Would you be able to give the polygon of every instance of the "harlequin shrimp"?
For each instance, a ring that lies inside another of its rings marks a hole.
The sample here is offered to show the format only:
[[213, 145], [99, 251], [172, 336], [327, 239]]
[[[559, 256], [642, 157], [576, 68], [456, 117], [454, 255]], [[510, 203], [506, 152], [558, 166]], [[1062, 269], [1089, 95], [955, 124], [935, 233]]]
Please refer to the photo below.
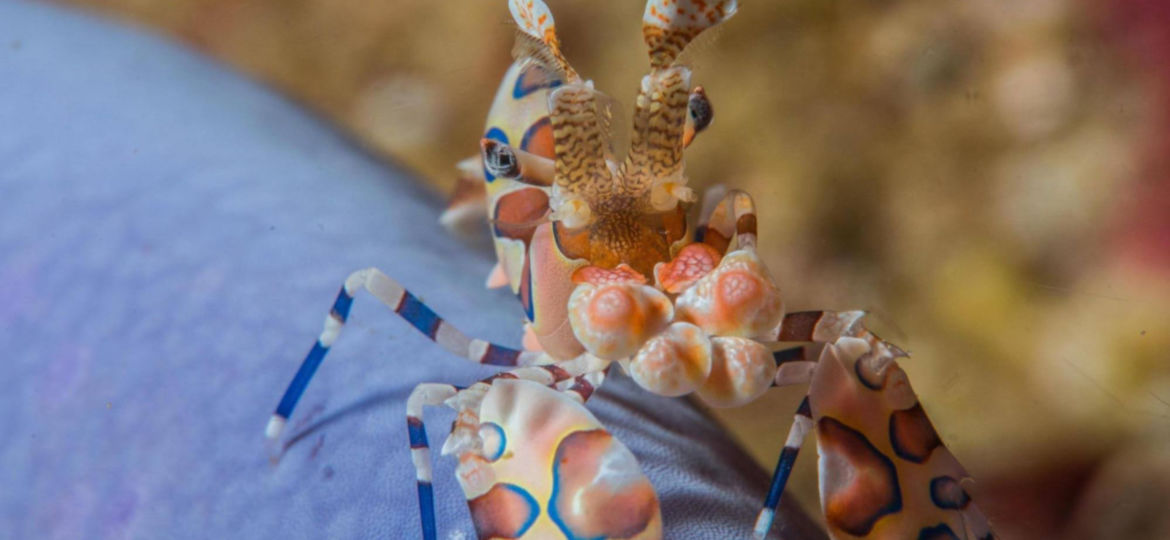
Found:
[[[715, 408], [747, 404], [775, 386], [808, 384], [753, 531], [758, 539], [766, 536], [804, 436], [816, 431], [822, 509], [832, 538], [993, 538], [989, 525], [966, 491], [969, 475], [941, 442], [896, 360], [907, 354], [864, 328], [860, 311], [786, 313], [780, 291], [757, 253], [755, 205], [747, 193], [713, 189], [701, 201], [698, 225], [690, 231], [686, 215], [696, 201], [683, 170], [683, 151], [712, 120], [711, 102], [677, 58], [696, 36], [736, 14], [736, 0], [649, 0], [641, 25], [651, 64], [636, 93], [629, 150], [619, 159], [611, 146], [612, 103], [571, 67], [561, 50], [551, 12], [541, 0], [510, 0], [507, 5], [519, 29], [514, 57], [491, 107], [479, 156], [460, 162], [462, 180], [444, 220], [451, 223], [486, 208], [498, 261], [486, 284], [512, 288], [526, 317], [523, 351], [469, 337], [453, 327], [395, 281], [373, 267], [350, 274], [327, 317], [323, 330], [286, 391], [268, 425], [267, 437], [274, 442], [344, 323], [356, 293], [363, 288], [437, 344], [471, 361], [509, 368], [465, 388], [430, 382], [418, 385], [407, 400], [407, 427], [416, 476], [423, 538], [436, 539], [430, 455], [422, 417], [425, 406], [451, 406], [457, 417], [441, 453], [458, 458], [456, 473], [480, 538], [661, 538], [663, 527], [658, 498], [632, 453], [583, 406], [615, 363], [645, 390], [668, 397], [692, 394]], [[780, 349], [784, 342], [805, 342], [805, 347]]]

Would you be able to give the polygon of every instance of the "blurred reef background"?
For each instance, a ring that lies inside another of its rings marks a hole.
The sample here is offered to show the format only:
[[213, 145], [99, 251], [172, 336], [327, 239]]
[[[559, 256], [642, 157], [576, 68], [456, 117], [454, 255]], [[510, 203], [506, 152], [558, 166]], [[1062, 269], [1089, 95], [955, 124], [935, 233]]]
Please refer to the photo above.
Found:
[[[761, 250], [787, 297], [788, 309], [868, 309], [874, 329], [914, 354], [902, 363], [946, 443], [975, 476], [977, 498], [1005, 538], [1170, 538], [1170, 229], [1170, 5], [1154, 0], [886, 1], [741, 0], [740, 14], [688, 52], [696, 77], [715, 103], [716, 121], [687, 153], [687, 171], [696, 190], [719, 182], [749, 190], [759, 206]], [[440, 2], [429, 0], [71, 0], [62, 2], [158, 29], [267, 83], [332, 120], [369, 149], [420, 172], [438, 191], [454, 185], [453, 163], [476, 152], [487, 109], [510, 56], [513, 30], [504, 1]], [[641, 2], [549, 0], [567, 56], [577, 69], [628, 108], [647, 63], [640, 35]], [[778, 391], [750, 407], [717, 413], [769, 471], [779, 451], [801, 391]], [[793, 492], [807, 508], [817, 508], [812, 444], [801, 457]]]

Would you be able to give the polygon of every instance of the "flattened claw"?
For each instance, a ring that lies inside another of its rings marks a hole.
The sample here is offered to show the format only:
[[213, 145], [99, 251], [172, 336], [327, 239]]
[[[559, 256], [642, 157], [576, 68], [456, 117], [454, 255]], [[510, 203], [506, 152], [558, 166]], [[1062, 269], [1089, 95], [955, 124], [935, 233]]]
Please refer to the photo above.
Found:
[[492, 472], [495, 483], [468, 500], [479, 537], [580, 538], [660, 538], [662, 525], [658, 500], [652, 486], [640, 469], [634, 456], [625, 445], [612, 436], [588, 410], [565, 393], [525, 380], [497, 379], [484, 397], [480, 411], [481, 428], [493, 433], [490, 448], [495, 459], [483, 459], [479, 463]]
[[942, 537], [991, 538], [992, 533], [985, 517], [961, 485], [970, 475], [947, 449], [909, 384], [907, 376], [887, 349], [869, 335], [862, 337], [841, 337], [826, 346], [809, 388], [809, 402], [816, 428], [821, 499], [830, 535], [933, 538]]

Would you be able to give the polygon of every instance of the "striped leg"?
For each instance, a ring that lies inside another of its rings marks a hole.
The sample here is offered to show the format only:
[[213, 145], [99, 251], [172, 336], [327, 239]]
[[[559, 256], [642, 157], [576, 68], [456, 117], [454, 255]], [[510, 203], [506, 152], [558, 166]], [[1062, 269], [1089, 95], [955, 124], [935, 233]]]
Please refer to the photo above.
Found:
[[439, 405], [457, 393], [457, 388], [449, 384], [424, 383], [415, 387], [407, 401], [406, 416], [411, 455], [416, 471], [416, 480], [422, 530], [424, 540], [433, 540], [437, 539], [435, 521], [430, 453], [423, 420], [423, 407], [429, 405]]
[[593, 395], [596, 389], [600, 387], [608, 373], [608, 368], [601, 370], [591, 371], [557, 383], [555, 384], [555, 388], [568, 394], [582, 403], [587, 402], [589, 398]]
[[705, 192], [699, 223], [694, 234], [695, 241], [706, 243], [721, 253], [727, 252], [733, 238], [737, 240], [738, 248], [754, 249], [756, 244], [757, 226], [754, 202], [748, 193], [737, 190], [727, 190], [720, 185]]
[[836, 312], [815, 310], [787, 314], [783, 320], [776, 341], [791, 342], [799, 342], [834, 343], [839, 337], [857, 337], [865, 340], [875, 347], [880, 346], [885, 348], [896, 358], [909, 356], [900, 348], [883, 340], [860, 323], [866, 312], [860, 310]]
[[346, 319], [357, 291], [363, 288], [425, 335], [446, 349], [473, 362], [504, 366], [532, 365], [542, 357], [540, 353], [526, 352], [493, 344], [483, 340], [470, 338], [442, 319], [400, 284], [376, 268], [355, 271], [346, 280], [325, 320], [323, 330], [287, 388], [267, 426], [266, 435], [271, 444], [276, 442], [297, 403], [329, 349], [338, 337]]
[[[778, 504], [791, 472], [801, 445], [812, 425], [808, 394], [806, 394], [798, 408], [786, 442], [774, 471], [769, 491], [754, 527], [754, 538], [761, 539], [766, 536], [771, 527]], [[773, 352], [778, 368], [773, 386], [785, 386], [810, 383], [816, 365], [815, 361], [807, 360], [811, 346], [801, 346]]]
[[812, 419], [807, 394], [802, 400], [794, 416], [794, 420], [774, 471], [770, 488], [756, 521], [754, 529], [754, 539], [764, 539], [771, 528], [778, 505], [798, 455], [799, 450], [812, 425]]
[[[813, 426], [809, 398], [806, 393], [794, 416], [794, 420], [774, 471], [770, 488], [756, 521], [753, 533], [756, 539], [761, 540], [766, 537], [771, 528], [778, 505], [797, 458], [801, 445]], [[845, 334], [869, 337], [900, 353], [900, 349], [881, 341], [858, 323], [864, 312], [830, 312], [816, 311], [789, 314], [785, 318], [780, 335], [780, 341], [803, 341], [820, 342], [828, 336]], [[809, 383], [818, 365], [817, 361], [808, 360], [811, 346], [803, 346], [773, 352], [778, 368], [774, 381], [774, 386], [785, 386]]]
[[811, 379], [812, 372], [816, 366], [816, 362], [808, 359], [812, 357], [810, 351], [818, 345], [808, 345], [784, 349], [773, 352], [773, 357], [776, 363], [777, 369], [772, 386], [781, 387], [808, 383]]
[[701, 197], [699, 216], [693, 235], [693, 242], [705, 242], [708, 224], [715, 209], [723, 200], [728, 192], [728, 188], [722, 184], [716, 184], [707, 188]]

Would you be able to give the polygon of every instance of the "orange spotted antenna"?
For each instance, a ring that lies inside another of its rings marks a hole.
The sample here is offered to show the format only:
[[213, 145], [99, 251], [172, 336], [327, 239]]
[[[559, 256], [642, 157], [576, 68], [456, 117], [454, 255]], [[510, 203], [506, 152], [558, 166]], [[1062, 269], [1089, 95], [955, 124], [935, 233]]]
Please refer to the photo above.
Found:
[[652, 68], [656, 70], [671, 66], [685, 47], [701, 32], [730, 18], [737, 10], [737, 0], [649, 0], [643, 15], [643, 35], [649, 49]]
[[531, 56], [565, 74], [567, 79], [571, 81], [578, 77], [561, 52], [559, 40], [556, 34], [554, 19], [547, 5], [541, 0], [508, 0], [509, 9], [520, 31], [514, 52], [515, 57]]

